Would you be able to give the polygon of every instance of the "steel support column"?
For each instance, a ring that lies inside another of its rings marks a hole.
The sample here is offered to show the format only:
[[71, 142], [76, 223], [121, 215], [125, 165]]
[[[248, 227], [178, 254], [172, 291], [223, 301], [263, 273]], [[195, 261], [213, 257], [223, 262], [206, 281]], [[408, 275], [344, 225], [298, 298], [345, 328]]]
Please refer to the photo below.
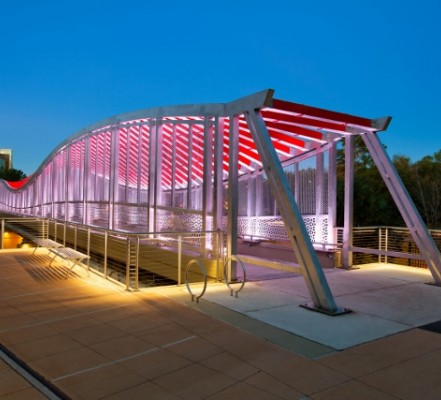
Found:
[[333, 142], [329, 149], [328, 174], [328, 239], [328, 243], [333, 244], [337, 243], [335, 230], [337, 225], [337, 175], [336, 148], [336, 144], [337, 143]]
[[191, 209], [195, 207], [192, 201], [192, 194], [193, 190], [192, 179], [193, 165], [192, 161], [193, 147], [193, 125], [189, 123], [188, 144], [188, 152], [187, 165], [188, 169], [187, 174], [187, 198], [186, 205], [187, 209]]
[[87, 205], [89, 198], [89, 187], [88, 182], [90, 178], [91, 173], [90, 172], [90, 147], [91, 137], [86, 137], [84, 147], [83, 170], [83, 191], [82, 204], [83, 210], [82, 221], [83, 225], [87, 225], [89, 221], [89, 211]]
[[[260, 112], [255, 110], [249, 110], [245, 115], [250, 131], [254, 140], [273, 193], [276, 200], [295, 254], [302, 269], [304, 278], [313, 302], [312, 309], [332, 315], [336, 315], [349, 311], [340, 308], [336, 305], [332, 294], [325, 277], [303, 221], [302, 217], [289, 186], [288, 182]], [[233, 147], [231, 141], [229, 147]]]
[[426, 226], [417, 210], [415, 205], [385, 150], [378, 137], [377, 134], [369, 132], [361, 135], [361, 136], [369, 151], [405, 222], [429, 269], [436, 284], [441, 286], [441, 255]]
[[227, 235], [227, 260], [230, 260], [230, 273], [229, 280], [233, 280], [237, 278], [236, 269], [236, 262], [231, 260], [231, 257], [237, 255], [237, 231], [238, 209], [238, 160], [239, 156], [238, 152], [239, 144], [239, 116], [231, 116], [229, 122], [229, 163], [228, 186], [228, 212]]
[[214, 163], [213, 202], [214, 200], [213, 209], [213, 230], [217, 231], [222, 229], [223, 205], [223, 146], [224, 118], [216, 118], [215, 121], [214, 153]]
[[344, 190], [344, 220], [343, 237], [342, 260], [342, 266], [347, 269], [351, 269], [353, 262], [353, 254], [352, 250], [353, 240], [353, 210], [354, 192], [353, 188], [354, 182], [354, 136], [346, 136], [345, 141], [345, 167]]
[[213, 179], [212, 167], [213, 153], [213, 127], [211, 119], [207, 117], [204, 122], [204, 153], [203, 168], [202, 199], [203, 197], [202, 206], [202, 231], [212, 230], [212, 226], [207, 227], [207, 220], [212, 210], [211, 206], [212, 204], [212, 197], [213, 189], [212, 191]]
[[154, 232], [156, 225], [156, 189], [157, 183], [157, 156], [158, 158], [157, 139], [158, 123], [154, 120], [150, 125], [149, 155], [149, 159], [148, 172], [149, 176], [148, 183], [148, 232]]
[[317, 243], [323, 244], [324, 240], [324, 225], [322, 222], [323, 209], [325, 200], [324, 197], [324, 157], [322, 151], [316, 155], [316, 196], [315, 219], [315, 223], [316, 225], [314, 242]]
[[223, 162], [224, 118], [215, 117], [214, 122], [214, 149], [213, 153], [214, 163], [213, 190], [213, 225], [212, 230], [219, 233], [214, 235], [213, 242], [213, 248], [217, 253], [218, 260], [217, 267], [217, 279], [222, 281], [223, 267], [223, 255], [224, 244], [222, 240], [223, 236], [221, 233], [223, 228], [223, 201], [224, 197], [223, 188]]
[[108, 229], [116, 229], [115, 218], [115, 205], [117, 197], [116, 194], [118, 187], [118, 175], [119, 153], [119, 126], [117, 126], [112, 129], [111, 134], [110, 150], [109, 159], [109, 187], [108, 210]]

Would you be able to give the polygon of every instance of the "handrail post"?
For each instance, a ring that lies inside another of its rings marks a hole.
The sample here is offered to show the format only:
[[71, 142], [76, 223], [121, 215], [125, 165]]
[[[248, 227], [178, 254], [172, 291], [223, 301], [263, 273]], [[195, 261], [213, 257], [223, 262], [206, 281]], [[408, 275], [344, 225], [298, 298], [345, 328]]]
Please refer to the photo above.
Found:
[[127, 254], [126, 263], [126, 275], [125, 280], [126, 286], [126, 290], [129, 290], [130, 288], [130, 269], [131, 257], [130, 250], [131, 252], [130, 245], [130, 239], [131, 238], [127, 237], [127, 243], [126, 250]]
[[182, 283], [181, 282], [181, 278], [182, 260], [182, 235], [178, 235], [178, 285], [179, 287]]
[[89, 257], [87, 260], [88, 271], [90, 270], [90, 248], [91, 234], [91, 230], [89, 227], [87, 230], [87, 254]]
[[382, 234], [383, 234], [381, 225], [379, 228], [378, 226], [378, 249], [379, 251], [377, 261], [379, 263], [383, 262], [382, 261], [381, 249], [382, 251], [383, 249], [383, 238]]
[[223, 267], [225, 263], [224, 256], [225, 256], [224, 251], [224, 235], [222, 230], [218, 228], [217, 236], [218, 234], [217, 258], [217, 279], [218, 281], [222, 281], [223, 277]]
[[385, 253], [386, 251], [385, 258], [385, 263], [388, 263], [388, 254], [387, 256], [389, 241], [389, 227], [386, 227], [385, 238]]
[[139, 260], [140, 244], [140, 240], [139, 236], [137, 236], [136, 251], [135, 273], [135, 277], [134, 288], [137, 292], [139, 289]]
[[3, 218], [1, 221], [1, 230], [0, 245], [0, 249], [3, 250], [4, 246], [4, 242], [3, 242], [5, 230], [5, 221]]
[[104, 235], [104, 251], [103, 270], [103, 274], [106, 279], [107, 279], [107, 263], [108, 245], [108, 234], [107, 230], [105, 230]]

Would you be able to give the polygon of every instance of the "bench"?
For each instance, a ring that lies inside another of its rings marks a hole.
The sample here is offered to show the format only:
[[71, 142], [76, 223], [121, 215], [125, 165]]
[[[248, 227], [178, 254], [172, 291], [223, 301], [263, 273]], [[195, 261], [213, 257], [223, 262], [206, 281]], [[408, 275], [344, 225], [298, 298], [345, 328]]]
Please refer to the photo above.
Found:
[[34, 250], [32, 254], [35, 254], [36, 250], [40, 247], [44, 247], [48, 249], [49, 250], [63, 247], [63, 245], [53, 240], [45, 238], [32, 238], [32, 241], [37, 245]]
[[53, 248], [49, 248], [49, 251], [54, 254], [54, 255], [49, 264], [50, 267], [52, 263], [57, 256], [67, 261], [73, 262], [70, 268], [67, 273], [66, 277], [67, 279], [70, 273], [76, 265], [80, 265], [84, 260], [90, 259], [90, 256], [73, 249], [65, 247], [60, 246]]

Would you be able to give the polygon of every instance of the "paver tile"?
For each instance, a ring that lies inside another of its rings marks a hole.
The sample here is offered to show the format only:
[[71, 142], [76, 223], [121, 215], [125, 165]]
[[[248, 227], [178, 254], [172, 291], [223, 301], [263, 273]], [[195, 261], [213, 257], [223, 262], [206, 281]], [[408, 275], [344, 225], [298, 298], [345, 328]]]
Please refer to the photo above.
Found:
[[145, 381], [142, 377], [127, 370], [120, 365], [108, 365], [99, 368], [74, 375], [61, 379], [56, 382], [57, 386], [73, 399], [99, 399], [111, 395], [140, 384]]
[[256, 367], [272, 376], [276, 377], [286, 384], [293, 384], [297, 390], [308, 395], [315, 392], [325, 389], [348, 380], [349, 378], [343, 374], [309, 359], [296, 355], [274, 345], [273, 344], [271, 349], [266, 349], [262, 346], [259, 348], [256, 347], [256, 352], [255, 356], [250, 363]]
[[212, 356], [220, 353], [222, 350], [202, 338], [196, 337], [190, 339], [181, 341], [167, 346], [168, 350], [184, 357], [193, 361], [200, 361]]
[[190, 360], [164, 349], [152, 349], [151, 351], [147, 351], [146, 353], [120, 362], [120, 364], [131, 371], [132, 371], [144, 378], [151, 380], [158, 377], [163, 376], [192, 364]]
[[303, 399], [307, 396], [294, 388], [291, 384], [294, 384], [295, 379], [293, 378], [291, 383], [288, 384], [266, 373], [261, 371], [251, 376], [244, 381], [247, 383], [266, 392], [273, 394], [281, 399], [288, 400]]
[[62, 333], [64, 333], [79, 329], [93, 326], [101, 323], [95, 316], [87, 315], [75, 314], [77, 315], [63, 317], [56, 319], [50, 320], [47, 322], [47, 326], [50, 327], [56, 331]]
[[73, 373], [95, 367], [109, 362], [110, 360], [90, 349], [81, 347], [64, 352], [52, 355], [29, 363], [30, 366], [39, 373], [46, 377], [47, 379], [52, 380], [63, 376], [67, 374]]
[[116, 360], [128, 357], [134, 356], [140, 353], [143, 353], [156, 347], [144, 340], [132, 335], [125, 335], [120, 337], [109, 340], [92, 345], [90, 348], [99, 353], [112, 360]]
[[1, 395], [1, 399], [4, 400], [47, 400], [47, 396], [43, 394], [35, 388], [34, 387], [30, 387], [28, 388], [27, 388], [3, 395]]
[[17, 314], [4, 317], [0, 319], [0, 334], [6, 331], [13, 330], [18, 328], [22, 328], [34, 325], [37, 321], [29, 315], [24, 314], [17, 310]]
[[137, 314], [127, 317], [116, 320], [109, 321], [108, 323], [122, 331], [134, 333], [157, 327], [167, 323], [167, 319], [163, 317], [154, 315], [150, 315], [147, 313], [143, 315]]
[[226, 352], [220, 353], [200, 361], [200, 364], [204, 365], [212, 369], [225, 374], [231, 377], [236, 379], [241, 380], [248, 378], [258, 373], [259, 371], [257, 368], [253, 367], [248, 364], [237, 358], [233, 355]]
[[25, 359], [28, 362], [40, 359], [57, 354], [66, 352], [68, 350], [77, 349], [81, 347], [81, 344], [74, 340], [62, 334], [56, 334], [54, 335], [36, 339], [16, 344], [11, 346], [11, 350], [21, 358]]
[[204, 366], [196, 364], [193, 364], [169, 374], [160, 377], [153, 380], [156, 384], [185, 399], [191, 400], [204, 399], [221, 391], [231, 386], [237, 382], [236, 380]]
[[57, 331], [48, 326], [44, 325], [36, 325], [28, 327], [15, 329], [0, 333], [0, 341], [4, 344], [8, 346], [29, 341], [39, 339], [57, 334]]
[[0, 396], [12, 393], [31, 387], [31, 385], [23, 378], [13, 370], [10, 367], [5, 369], [0, 369]]
[[267, 400], [280, 400], [280, 397], [274, 395], [242, 382], [239, 382], [209, 397], [210, 400], [227, 400], [238, 399]]
[[133, 334], [158, 346], [166, 345], [188, 339], [190, 337], [194, 337], [193, 333], [182, 327], [173, 323], [168, 322], [157, 327], [151, 329], [147, 329], [142, 331], [137, 331], [133, 333]]
[[86, 346], [90, 346], [94, 344], [105, 342], [116, 338], [121, 337], [126, 335], [126, 333], [108, 324], [101, 323], [101, 324], [92, 325], [87, 327], [67, 332], [70, 337], [82, 344]]
[[114, 394], [104, 398], [106, 400], [144, 400], [148, 399], [155, 400], [181, 400], [182, 398], [175, 395], [166, 390], [151, 382], [146, 382], [139, 385], [131, 387], [126, 390]]
[[314, 394], [309, 398], [312, 400], [338, 400], [345, 399], [368, 400], [393, 400], [397, 398], [370, 386], [356, 380], [352, 380], [332, 387], [319, 393]]
[[404, 400], [435, 399], [440, 399], [440, 393], [439, 372], [441, 369], [441, 350], [437, 350], [408, 360], [359, 378], [359, 380], [370, 386]]
[[345, 351], [324, 356], [319, 359], [320, 363], [342, 372], [353, 377], [357, 377], [388, 367], [418, 356], [441, 348], [441, 335], [417, 329], [413, 329], [408, 331], [345, 350]]

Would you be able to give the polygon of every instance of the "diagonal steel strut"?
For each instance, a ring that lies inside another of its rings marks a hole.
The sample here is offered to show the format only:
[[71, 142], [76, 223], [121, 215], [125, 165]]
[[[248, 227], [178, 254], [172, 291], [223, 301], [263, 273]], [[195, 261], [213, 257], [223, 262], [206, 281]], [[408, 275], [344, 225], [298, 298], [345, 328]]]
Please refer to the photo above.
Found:
[[276, 200], [296, 256], [299, 263], [302, 268], [305, 281], [312, 299], [315, 310], [324, 312], [328, 314], [335, 315], [349, 311], [337, 307], [325, 276], [322, 269], [303, 221], [302, 217], [290, 188], [279, 159], [273, 145], [262, 117], [259, 111], [253, 110], [244, 114], [261, 160], [272, 191]]
[[369, 151], [377, 167], [407, 226], [427, 265], [431, 273], [436, 284], [441, 286], [441, 255], [426, 226], [417, 210], [415, 205], [385, 150], [376, 133], [368, 132], [361, 136]]

